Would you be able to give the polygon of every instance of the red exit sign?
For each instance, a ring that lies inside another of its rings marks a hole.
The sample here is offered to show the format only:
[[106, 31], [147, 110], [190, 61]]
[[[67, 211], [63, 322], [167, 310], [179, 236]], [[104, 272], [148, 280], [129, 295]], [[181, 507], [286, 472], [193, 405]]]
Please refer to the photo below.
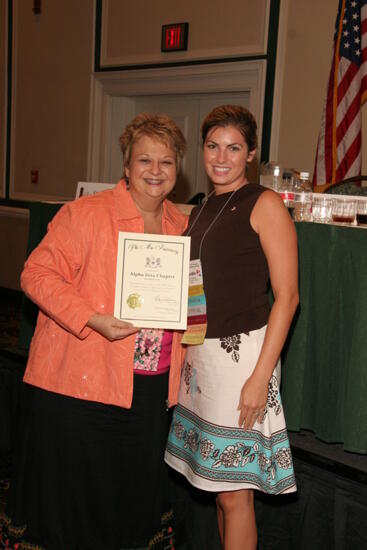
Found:
[[168, 24], [162, 26], [162, 32], [161, 51], [164, 52], [178, 51], [187, 50], [188, 34], [189, 23], [177, 23], [175, 24]]

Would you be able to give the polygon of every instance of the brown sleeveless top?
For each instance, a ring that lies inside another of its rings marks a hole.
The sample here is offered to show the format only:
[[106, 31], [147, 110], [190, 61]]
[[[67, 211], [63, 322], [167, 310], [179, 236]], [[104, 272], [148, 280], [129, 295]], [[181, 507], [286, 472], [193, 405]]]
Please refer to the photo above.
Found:
[[[267, 323], [270, 308], [267, 294], [269, 279], [268, 265], [257, 234], [250, 225], [250, 216], [257, 199], [266, 189], [256, 184], [246, 184], [234, 194], [225, 208], [208, 232], [203, 241], [201, 253], [204, 287], [207, 304], [207, 315], [208, 319], [207, 338], [219, 338], [259, 329]], [[200, 242], [204, 233], [230, 196], [228, 192], [217, 196], [213, 195], [209, 198], [200, 216], [190, 232], [191, 238], [191, 259], [198, 259]], [[202, 206], [197, 206], [191, 213], [189, 223], [190, 228]]]

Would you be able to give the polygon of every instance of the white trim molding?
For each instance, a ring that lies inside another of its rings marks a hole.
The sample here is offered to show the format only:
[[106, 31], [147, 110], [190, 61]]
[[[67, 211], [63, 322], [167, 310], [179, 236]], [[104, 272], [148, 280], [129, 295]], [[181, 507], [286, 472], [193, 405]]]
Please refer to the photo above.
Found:
[[279, 142], [281, 117], [281, 111], [283, 90], [285, 75], [285, 63], [286, 49], [289, 0], [282, 0], [280, 3], [279, 22], [278, 29], [277, 54], [273, 100], [271, 134], [271, 137], [269, 155], [269, 160], [274, 160], [275, 162], [278, 158]]
[[125, 124], [134, 116], [133, 105], [133, 97], [142, 96], [206, 93], [248, 92], [250, 96], [250, 109], [257, 121], [258, 125], [259, 142], [261, 142], [266, 71], [266, 61], [262, 60], [252, 61], [227, 62], [205, 65], [197, 65], [141, 70], [129, 70], [118, 72], [100, 72], [94, 74], [92, 86], [87, 177], [89, 181], [105, 181], [107, 170], [105, 165], [107, 157], [106, 152], [110, 147], [112, 103], [114, 97], [124, 98]]
[[0, 216], [3, 217], [17, 218], [24, 219], [28, 219], [29, 217], [29, 210], [27, 209], [15, 207], [10, 207], [2, 205], [0, 205]]

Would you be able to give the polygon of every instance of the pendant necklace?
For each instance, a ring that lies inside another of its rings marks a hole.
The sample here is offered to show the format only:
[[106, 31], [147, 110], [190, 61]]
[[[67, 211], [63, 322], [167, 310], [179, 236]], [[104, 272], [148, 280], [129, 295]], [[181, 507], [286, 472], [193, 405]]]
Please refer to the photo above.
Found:
[[[200, 242], [199, 249], [199, 261], [201, 258], [201, 253], [203, 242], [210, 229], [211, 229], [235, 194], [239, 189], [244, 186], [240, 186], [233, 190], [230, 195], [212, 221], [204, 232]], [[209, 199], [215, 192], [214, 189], [208, 196], [190, 227], [186, 235], [189, 236], [191, 231], [195, 225], [202, 213]]]
[[[204, 239], [224, 210], [236, 192], [240, 187], [230, 193], [230, 195], [214, 218], [204, 232], [200, 242], [198, 258], [190, 261], [189, 289], [188, 314], [187, 330], [184, 332], [181, 343], [192, 345], [199, 345], [203, 343], [205, 339], [207, 327], [207, 311], [202, 268], [201, 261], [201, 252]], [[215, 191], [213, 191], [202, 206], [192, 224], [186, 234], [188, 236], [198, 220], [208, 201]]]

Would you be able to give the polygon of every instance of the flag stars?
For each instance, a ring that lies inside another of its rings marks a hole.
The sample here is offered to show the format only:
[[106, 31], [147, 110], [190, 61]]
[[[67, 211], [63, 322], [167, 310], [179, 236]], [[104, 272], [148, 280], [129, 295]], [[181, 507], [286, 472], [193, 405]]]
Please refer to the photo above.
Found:
[[349, 32], [348, 31], [344, 31], [343, 34], [346, 38], [349, 34]]
[[353, 13], [352, 16], [353, 19], [357, 19], [358, 17], [357, 13]]
[[347, 41], [344, 45], [344, 46], [347, 50], [350, 46], [350, 45]]
[[360, 56], [361, 55], [361, 51], [359, 49], [355, 51], [355, 55]]
[[356, 1], [352, 1], [351, 4], [352, 7], [356, 7], [356, 3], [357, 5]]
[[359, 26], [357, 25], [356, 24], [353, 28], [354, 31], [357, 32], [359, 31]]
[[348, 21], [347, 20], [345, 17], [343, 20], [343, 24], [346, 25]]
[[357, 45], [358, 44], [360, 43], [360, 40], [358, 37], [354, 39], [354, 41]]

